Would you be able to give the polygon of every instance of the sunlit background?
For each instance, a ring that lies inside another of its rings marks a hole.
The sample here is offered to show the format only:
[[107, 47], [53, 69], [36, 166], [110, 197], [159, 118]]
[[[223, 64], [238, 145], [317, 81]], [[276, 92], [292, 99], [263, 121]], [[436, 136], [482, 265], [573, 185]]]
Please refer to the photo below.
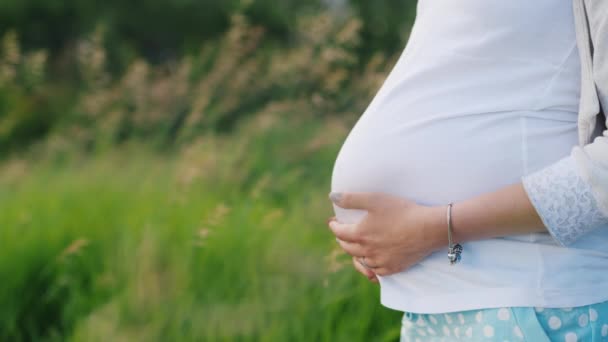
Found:
[[343, 140], [380, 85], [404, 47], [415, 12], [415, 0], [302, 1], [298, 0], [1, 0], [0, 5], [0, 341], [397, 341], [401, 315], [379, 305], [378, 288], [353, 271], [349, 258], [341, 253], [325, 223], [332, 212], [328, 197], [332, 166]]

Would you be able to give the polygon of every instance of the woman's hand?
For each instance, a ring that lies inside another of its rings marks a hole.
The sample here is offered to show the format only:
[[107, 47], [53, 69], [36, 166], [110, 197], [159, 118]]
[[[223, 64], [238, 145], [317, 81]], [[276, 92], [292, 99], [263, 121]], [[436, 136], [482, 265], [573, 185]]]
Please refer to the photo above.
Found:
[[[364, 264], [377, 275], [389, 275], [406, 269], [417, 263], [434, 251], [447, 246], [446, 208], [442, 206], [432, 207], [421, 206], [409, 200], [381, 193], [332, 193], [330, 197], [337, 206], [347, 209], [359, 209], [367, 211], [367, 215], [357, 224], [345, 224], [331, 219], [329, 225], [344, 250]], [[489, 193], [485, 193], [454, 204], [452, 221], [454, 241], [458, 243], [507, 236], [543, 232], [548, 232], [530, 200], [521, 181]]]
[[346, 224], [330, 218], [329, 225], [341, 246], [347, 253], [353, 256], [353, 261], [357, 269], [370, 279], [371, 273], [382, 276], [398, 273], [414, 265], [435, 251], [447, 244], [447, 234], [444, 210], [440, 207], [428, 207], [419, 205], [410, 200], [382, 193], [345, 193], [339, 194], [333, 193], [329, 196], [335, 204], [341, 208], [367, 210], [367, 215], [357, 224]]
[[[379, 282], [375, 273], [361, 264], [356, 257], [352, 257], [353, 265], [358, 272], [365, 276], [369, 280], [374, 283], [378, 283]], [[328, 218], [327, 222], [328, 224], [332, 221], [337, 219], [335, 216]], [[337, 242], [338, 241], [340, 240], [336, 238]]]

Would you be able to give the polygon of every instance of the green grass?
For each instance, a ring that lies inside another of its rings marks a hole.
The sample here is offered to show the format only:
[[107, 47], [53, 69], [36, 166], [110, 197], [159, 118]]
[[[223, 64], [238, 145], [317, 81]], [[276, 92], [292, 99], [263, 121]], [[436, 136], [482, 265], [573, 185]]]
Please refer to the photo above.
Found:
[[397, 341], [401, 315], [379, 305], [378, 287], [354, 272], [346, 255], [335, 254], [336, 244], [324, 221], [333, 213], [327, 197], [332, 164], [346, 130], [310, 119], [289, 119], [259, 126], [254, 119], [244, 124], [233, 137], [205, 137], [200, 143], [178, 153], [158, 155], [136, 146], [58, 165], [48, 160], [10, 161], [0, 169], [0, 341]]

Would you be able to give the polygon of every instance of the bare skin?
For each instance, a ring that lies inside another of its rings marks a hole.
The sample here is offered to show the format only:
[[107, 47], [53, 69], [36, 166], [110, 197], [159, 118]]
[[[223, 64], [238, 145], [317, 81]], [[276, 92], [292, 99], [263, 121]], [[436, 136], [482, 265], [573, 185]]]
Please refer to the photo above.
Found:
[[[377, 282], [376, 275], [385, 276], [406, 270], [437, 250], [445, 249], [447, 263], [447, 237], [446, 206], [423, 206], [407, 199], [382, 193], [333, 193], [329, 196], [335, 204], [341, 208], [367, 210], [367, 215], [357, 224], [344, 224], [333, 218], [328, 219], [328, 224], [343, 249], [352, 256], [355, 268], [371, 281]], [[464, 201], [454, 203], [452, 210], [453, 238], [455, 242], [464, 242], [498, 237], [547, 231], [542, 221], [529, 199], [521, 183], [517, 183]]]

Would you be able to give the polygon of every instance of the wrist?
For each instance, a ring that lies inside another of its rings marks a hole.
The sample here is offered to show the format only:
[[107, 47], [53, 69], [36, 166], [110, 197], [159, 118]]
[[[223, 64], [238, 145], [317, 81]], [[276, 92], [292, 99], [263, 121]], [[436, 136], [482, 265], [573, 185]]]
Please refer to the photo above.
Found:
[[429, 244], [430, 248], [434, 251], [441, 250], [448, 247], [448, 234], [446, 214], [447, 206], [444, 205], [440, 206], [435, 206], [425, 207], [426, 224], [424, 228], [425, 239]]

